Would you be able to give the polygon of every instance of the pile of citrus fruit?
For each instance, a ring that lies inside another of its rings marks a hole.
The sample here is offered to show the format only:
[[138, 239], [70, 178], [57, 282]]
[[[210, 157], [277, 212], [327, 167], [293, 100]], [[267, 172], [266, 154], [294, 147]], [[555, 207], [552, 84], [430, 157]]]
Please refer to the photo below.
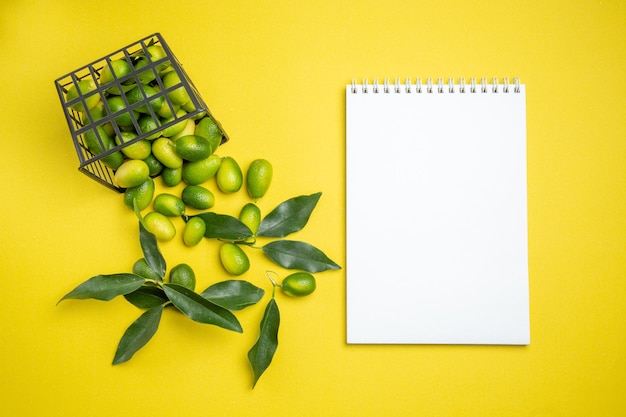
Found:
[[125, 189], [141, 185], [150, 177], [162, 175], [166, 184], [172, 185], [184, 179], [191, 185], [196, 185], [206, 180], [218, 162], [216, 158], [209, 158], [226, 137], [218, 124], [205, 109], [197, 108], [198, 101], [192, 99], [193, 93], [189, 84], [184, 83], [169, 56], [161, 45], [153, 44], [132, 55], [110, 60], [99, 70], [97, 79], [91, 78], [77, 79], [69, 85], [65, 97], [67, 105], [79, 115], [80, 122], [85, 129], [82, 138], [83, 145], [94, 157], [107, 152], [100, 160], [114, 172], [114, 180], [117, 187]]
[[[106, 64], [88, 77], [73, 79], [65, 93], [65, 103], [80, 119], [81, 145], [113, 172], [114, 185], [123, 192], [123, 203], [139, 217], [139, 239], [143, 256], [134, 263], [131, 272], [95, 275], [76, 287], [61, 299], [93, 299], [105, 301], [121, 296], [144, 312], [127, 328], [118, 345], [113, 364], [125, 363], [152, 338], [156, 331], [165, 307], [174, 307], [194, 321], [237, 332], [244, 331], [234, 312], [258, 303], [266, 293], [263, 289], [238, 277], [250, 270], [250, 262], [243, 248], [259, 249], [274, 263], [293, 272], [282, 279], [274, 272], [276, 280], [266, 271], [272, 285], [272, 293], [260, 320], [258, 338], [247, 354], [253, 373], [253, 387], [270, 364], [277, 348], [280, 314], [274, 293], [277, 287], [283, 294], [293, 297], [306, 297], [316, 291], [315, 273], [342, 268], [310, 243], [285, 238], [304, 228], [322, 193], [294, 197], [282, 202], [263, 217], [257, 203], [267, 193], [273, 178], [273, 165], [266, 159], [256, 158], [244, 170], [233, 156], [220, 156], [215, 153], [226, 138], [220, 126], [200, 103], [163, 47], [158, 44], [149, 44], [137, 52], [117, 59], [106, 59]], [[203, 291], [196, 291], [196, 275], [190, 264], [180, 263], [169, 269], [158, 244], [172, 240], [177, 235], [182, 235], [182, 241], [187, 247], [197, 246], [205, 237], [220, 240], [219, 257], [223, 269], [235, 278], [213, 284]], [[231, 195], [244, 189], [252, 201], [243, 205], [237, 216], [214, 213], [215, 193]], [[184, 219], [183, 233], [178, 234], [172, 218]], [[214, 179], [213, 191], [205, 183]], [[165, 189], [155, 183], [157, 176]]]

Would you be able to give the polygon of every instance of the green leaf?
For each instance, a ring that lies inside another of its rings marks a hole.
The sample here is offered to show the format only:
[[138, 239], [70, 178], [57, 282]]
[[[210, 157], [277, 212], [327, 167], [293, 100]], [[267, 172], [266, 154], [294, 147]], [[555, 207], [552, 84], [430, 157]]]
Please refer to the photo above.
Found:
[[263, 219], [260, 224], [257, 233], [258, 236], [271, 237], [284, 237], [300, 230], [306, 225], [312, 212], [323, 193], [319, 192], [308, 196], [301, 196], [289, 199], [280, 204], [267, 215]]
[[119, 295], [127, 294], [136, 290], [145, 283], [145, 279], [137, 275], [128, 273], [119, 273], [121, 274], [99, 275], [95, 276], [82, 283], [73, 290], [60, 299], [58, 303], [66, 299], [95, 299], [103, 301], [108, 301]]
[[149, 267], [162, 278], [165, 276], [166, 266], [166, 262], [158, 247], [156, 236], [145, 228], [142, 222], [139, 222], [140, 236], [140, 245], [146, 261]]
[[168, 299], [163, 290], [157, 287], [145, 285], [130, 293], [124, 295], [127, 301], [139, 308], [144, 309], [149, 309], [165, 303], [169, 300]]
[[248, 306], [256, 304], [263, 296], [265, 292], [262, 288], [257, 287], [247, 281], [239, 280], [226, 280], [212, 285], [200, 294], [204, 298], [221, 307], [231, 310], [240, 310]]
[[252, 231], [243, 223], [236, 218], [232, 216], [211, 212], [199, 213], [195, 217], [200, 217], [206, 224], [205, 238], [215, 238], [233, 241], [243, 241], [253, 236]]
[[280, 321], [280, 315], [279, 310], [274, 298], [271, 298], [267, 306], [260, 324], [260, 331], [258, 339], [248, 353], [248, 358], [253, 370], [254, 376], [253, 389], [260, 377], [269, 366], [272, 360], [278, 346], [278, 333]]
[[113, 361], [113, 365], [119, 364], [127, 361], [152, 338], [158, 328], [164, 307], [160, 305], [150, 309], [145, 312], [134, 322], [130, 326], [126, 331], [120, 341]]
[[336, 270], [342, 268], [325, 255], [322, 251], [307, 243], [298, 241], [286, 240], [280, 240], [267, 243], [262, 249], [266, 256], [274, 262], [283, 267], [289, 269], [297, 269], [312, 273], [328, 270]]
[[243, 330], [238, 320], [230, 311], [211, 302], [202, 297], [198, 294], [182, 286], [174, 284], [164, 284], [163, 289], [170, 301], [184, 314], [196, 322], [215, 325], [222, 328], [242, 333]]

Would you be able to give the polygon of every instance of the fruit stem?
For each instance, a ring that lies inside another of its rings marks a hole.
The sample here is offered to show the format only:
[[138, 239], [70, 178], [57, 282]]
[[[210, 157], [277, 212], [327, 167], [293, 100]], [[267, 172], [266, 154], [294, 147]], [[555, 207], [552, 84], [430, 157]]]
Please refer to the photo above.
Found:
[[275, 287], [283, 287], [275, 281], [274, 280], [270, 274], [274, 274], [277, 276], [279, 275], [274, 271], [266, 271], [266, 275], [271, 282], [274, 288]]

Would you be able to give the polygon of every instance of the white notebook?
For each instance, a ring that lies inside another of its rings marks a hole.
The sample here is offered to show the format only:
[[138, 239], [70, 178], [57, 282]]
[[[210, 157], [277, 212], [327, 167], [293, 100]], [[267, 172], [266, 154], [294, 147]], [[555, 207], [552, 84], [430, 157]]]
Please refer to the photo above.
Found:
[[509, 81], [440, 80], [423, 82], [419, 79], [412, 82], [353, 83], [346, 86], [347, 312], [347, 342], [353, 344], [484, 344], [525, 345], [530, 343], [527, 232], [526, 137], [525, 86], [516, 79]]

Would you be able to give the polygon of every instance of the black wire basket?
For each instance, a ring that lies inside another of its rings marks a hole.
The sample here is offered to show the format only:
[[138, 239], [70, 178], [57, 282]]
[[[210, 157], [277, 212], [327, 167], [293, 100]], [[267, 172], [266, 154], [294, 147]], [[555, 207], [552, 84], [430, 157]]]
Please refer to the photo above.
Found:
[[[98, 182], [118, 192], [125, 191], [115, 181], [115, 170], [124, 157], [123, 149], [141, 140], [152, 140], [167, 129], [186, 121], [209, 117], [213, 119], [221, 135], [220, 144], [227, 141], [228, 137], [217, 120], [213, 116], [192, 82], [161, 35], [155, 33], [80, 68], [55, 80], [55, 84], [79, 160], [79, 170]], [[119, 142], [120, 137], [133, 138]]]

